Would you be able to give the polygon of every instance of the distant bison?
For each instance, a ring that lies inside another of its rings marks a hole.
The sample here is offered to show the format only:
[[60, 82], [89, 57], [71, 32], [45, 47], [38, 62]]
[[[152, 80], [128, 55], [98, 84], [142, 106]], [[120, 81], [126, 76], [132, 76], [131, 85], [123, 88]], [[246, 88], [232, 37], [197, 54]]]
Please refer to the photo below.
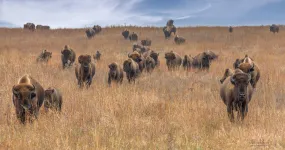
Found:
[[244, 72], [245, 73], [246, 73], [250, 74], [251, 78], [250, 82], [253, 88], [256, 88], [256, 85], [259, 80], [260, 76], [260, 72], [259, 68], [256, 63], [254, 63], [252, 59], [246, 55], [246, 56], [243, 60], [243, 62], [239, 64], [238, 68]]
[[108, 80], [108, 84], [111, 85], [111, 82], [114, 81], [114, 82], [122, 84], [124, 76], [123, 69], [115, 62], [111, 63], [108, 67], [109, 67]]
[[148, 56], [145, 58], [146, 72], [151, 73], [154, 69], [156, 65], [155, 61], [152, 57]]
[[141, 40], [141, 44], [144, 46], [151, 46], [152, 41], [148, 39], [144, 39], [146, 40]]
[[203, 69], [209, 70], [212, 58], [207, 52], [203, 52], [199, 54], [193, 58], [193, 62], [192, 65], [194, 68]]
[[229, 28], [229, 32], [232, 33], [233, 31], [233, 27], [231, 25]]
[[174, 42], [179, 45], [185, 43], [185, 39], [183, 37], [179, 37], [177, 34], [174, 39]]
[[165, 39], [168, 39], [171, 35], [172, 33], [176, 34], [176, 27], [174, 26], [167, 26], [163, 28], [163, 32], [164, 32]]
[[149, 56], [154, 59], [156, 68], [158, 65], [159, 67], [160, 62], [158, 58], [159, 57], [159, 53], [156, 52], [152, 50], [148, 50], [150, 51], [145, 51], [147, 52], [143, 53], [143, 57], [146, 58], [148, 56]]
[[98, 50], [95, 55], [93, 55], [94, 60], [99, 61], [101, 57], [101, 54]]
[[50, 28], [50, 26], [46, 25], [37, 25], [36, 28], [38, 30], [49, 30]]
[[130, 32], [126, 29], [122, 32], [122, 36], [126, 39], [128, 39], [129, 35]]
[[79, 87], [82, 88], [84, 84], [85, 82], [88, 89], [92, 83], [92, 80], [95, 74], [95, 66], [91, 61], [91, 56], [89, 55], [80, 55], [78, 58], [79, 66], [76, 66], [75, 70], [76, 78], [77, 78]]
[[279, 27], [277, 25], [273, 24], [270, 26], [270, 32], [277, 33], [279, 32]]
[[132, 41], [137, 41], [138, 39], [138, 35], [136, 33], [132, 32], [129, 36], [129, 40]]
[[134, 44], [133, 45], [133, 51], [136, 51], [140, 53], [141, 54], [147, 51], [149, 49], [136, 43]]
[[85, 32], [88, 39], [89, 39], [93, 38], [96, 34], [95, 29], [94, 31], [91, 27], [89, 30], [88, 28]]
[[172, 51], [165, 53], [165, 57], [167, 66], [169, 71], [175, 70], [180, 68], [182, 61], [182, 59], [180, 55]]
[[102, 30], [101, 26], [97, 25], [94, 25], [92, 29], [94, 30], [96, 34], [101, 32]]
[[186, 70], [190, 70], [192, 68], [193, 58], [192, 59], [191, 55], [185, 55], [183, 61], [182, 60], [182, 65], [185, 71]]
[[61, 56], [63, 69], [67, 66], [72, 66], [75, 61], [76, 57], [76, 55], [74, 51], [70, 48], [69, 47], [68, 45], [65, 45], [64, 50], [61, 51], [62, 56], [61, 54]]
[[234, 72], [233, 70], [228, 68], [229, 69], [226, 69], [223, 76], [220, 80], [221, 85], [226, 79], [227, 78], [230, 76], [231, 76], [235, 73]]
[[45, 50], [43, 50], [41, 54], [40, 54], [36, 60], [38, 62], [48, 62], [52, 57], [52, 52], [49, 52]]
[[132, 80], [135, 83], [136, 78], [139, 76], [140, 72], [139, 66], [138, 65], [133, 59], [129, 58], [130, 59], [125, 60], [123, 64], [123, 69], [125, 73], [126, 71], [127, 78], [129, 83], [131, 83]]
[[16, 109], [16, 115], [19, 120], [23, 123], [25, 123], [27, 118], [26, 117], [28, 116], [37, 118], [38, 116], [39, 110], [42, 105], [44, 101], [44, 90], [42, 86], [34, 79], [30, 76], [28, 75], [24, 75], [24, 76], [20, 78], [17, 84], [13, 86], [12, 90], [13, 92], [13, 103]]
[[249, 84], [251, 77], [246, 73], [238, 69], [236, 69], [233, 75], [227, 78], [226, 79], [223, 83], [220, 89], [220, 96], [224, 103], [227, 107], [228, 116], [231, 122], [235, 121], [234, 120], [234, 115], [233, 111], [235, 110], [238, 111], [238, 118], [236, 119], [240, 119], [242, 121], [245, 117], [248, 111], [248, 104], [250, 101], [252, 97], [253, 91], [251, 84]]
[[36, 27], [34, 23], [28, 23], [24, 24], [24, 29], [28, 29], [33, 31], [37, 28]]
[[49, 87], [49, 88], [45, 90], [45, 97], [44, 106], [47, 113], [48, 109], [52, 109], [57, 111], [61, 111], [62, 107], [62, 95], [58, 88]]

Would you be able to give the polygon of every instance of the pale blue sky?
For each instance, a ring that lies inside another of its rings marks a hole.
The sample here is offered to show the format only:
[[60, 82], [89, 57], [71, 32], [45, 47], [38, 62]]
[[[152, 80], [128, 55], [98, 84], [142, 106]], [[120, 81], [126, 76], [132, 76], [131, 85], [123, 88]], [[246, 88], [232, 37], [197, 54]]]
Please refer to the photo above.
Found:
[[172, 19], [175, 20], [175, 25], [180, 26], [197, 26], [201, 25], [206, 26], [252, 25], [285, 24], [285, 0], [0, 0], [0, 26], [9, 27], [22, 27], [23, 24], [27, 22], [33, 22], [36, 24], [45, 24], [49, 25], [53, 28], [64, 27], [70, 27], [75, 28], [89, 26], [96, 24], [103, 26], [110, 25], [125, 25], [123, 23], [142, 26], [150, 25], [155, 26], [163, 26], [168, 19]]

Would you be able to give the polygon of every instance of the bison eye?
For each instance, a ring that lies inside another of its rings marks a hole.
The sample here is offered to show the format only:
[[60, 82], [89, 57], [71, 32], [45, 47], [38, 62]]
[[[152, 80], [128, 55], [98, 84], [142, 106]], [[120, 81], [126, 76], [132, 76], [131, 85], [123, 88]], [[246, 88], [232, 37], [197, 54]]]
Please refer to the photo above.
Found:
[[34, 92], [30, 94], [30, 99], [32, 99], [36, 97], [36, 92], [35, 94]]

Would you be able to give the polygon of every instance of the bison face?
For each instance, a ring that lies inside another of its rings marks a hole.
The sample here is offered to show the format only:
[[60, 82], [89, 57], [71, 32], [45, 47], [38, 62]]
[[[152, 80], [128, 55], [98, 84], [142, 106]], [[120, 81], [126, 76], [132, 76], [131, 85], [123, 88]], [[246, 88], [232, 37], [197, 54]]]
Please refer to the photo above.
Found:
[[36, 107], [37, 103], [36, 98], [36, 92], [35, 87], [34, 85], [26, 84], [21, 84], [19, 85], [15, 85], [12, 90], [13, 91], [14, 103], [16, 107], [17, 112], [20, 113], [24, 112], [26, 110], [30, 110], [32, 108]]
[[87, 67], [88, 69], [91, 62], [91, 56], [89, 55], [80, 55], [78, 58], [78, 62], [80, 63], [82, 67], [87, 69]]
[[136, 50], [134, 53], [133, 51], [133, 53], [128, 55], [128, 57], [132, 59], [137, 62], [138, 62], [142, 61], [141, 56]]
[[150, 55], [150, 57], [152, 57], [156, 62], [158, 60], [159, 54], [159, 53], [152, 52]]
[[60, 52], [62, 53], [62, 54], [65, 59], [67, 60], [71, 54], [71, 51], [67, 49], [64, 50]]
[[234, 85], [234, 89], [235, 97], [236, 97], [238, 101], [243, 101], [247, 99], [247, 87], [249, 83], [251, 78], [250, 75], [249, 75], [245, 73], [236, 73], [236, 74], [232, 76], [230, 80], [233, 85]]
[[110, 68], [109, 72], [112, 77], [115, 77], [117, 74], [118, 65], [115, 63], [113, 63], [109, 65], [109, 70]]
[[172, 52], [168, 52], [170, 53], [165, 53], [165, 59], [169, 60], [173, 60], [177, 58], [176, 57], [174, 53]]

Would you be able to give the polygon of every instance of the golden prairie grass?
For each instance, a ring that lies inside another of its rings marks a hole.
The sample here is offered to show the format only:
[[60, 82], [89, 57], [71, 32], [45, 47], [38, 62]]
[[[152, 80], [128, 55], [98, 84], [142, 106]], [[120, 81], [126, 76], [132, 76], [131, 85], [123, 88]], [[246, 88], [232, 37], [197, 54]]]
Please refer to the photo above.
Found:
[[[63, 29], [31, 32], [18, 29], [0, 29], [0, 145], [0, 149], [219, 149], [285, 149], [285, 143], [285, 93], [284, 89], [285, 83], [285, 59], [285, 33], [281, 32], [275, 35], [269, 32], [269, 27], [243, 27], [235, 28], [233, 33], [229, 34], [227, 28], [215, 27], [199, 27], [195, 28], [178, 28], [178, 34], [186, 39], [186, 44], [180, 45], [175, 45], [173, 40], [165, 40], [161, 28], [129, 28], [138, 33], [139, 39], [148, 38], [152, 40], [151, 49], [160, 52], [161, 66], [151, 74], [143, 74], [135, 85], [127, 83], [126, 77], [121, 86], [108, 87], [107, 82], [108, 64], [115, 62], [122, 64], [128, 53], [132, 51], [132, 42], [123, 39], [121, 32], [124, 28], [106, 28], [93, 39], [87, 40], [83, 29]], [[230, 123], [227, 117], [226, 108], [219, 96], [219, 80], [226, 68], [231, 68], [235, 59], [243, 57], [246, 53], [251, 56], [259, 66], [261, 71], [261, 78], [257, 85], [257, 89], [249, 105], [249, 113], [243, 123]], [[63, 95], [63, 109], [61, 114], [50, 112], [46, 114], [42, 107], [38, 121], [31, 124], [21, 125], [16, 119], [14, 107], [12, 103], [12, 87], [23, 74], [30, 74], [45, 88], [52, 86], [59, 88]], [[93, 55], [99, 49], [102, 53], [101, 61], [96, 64], [96, 73], [90, 89], [78, 89], [73, 67], [62, 71], [60, 56], [60, 51], [66, 43], [75, 50], [77, 57], [81, 54], [88, 54]], [[213, 62], [209, 72], [199, 72], [195, 71], [185, 72], [182, 68], [175, 72], [168, 72], [165, 64], [164, 53], [173, 50], [181, 55], [189, 54], [193, 56], [207, 49], [209, 49], [219, 54], [219, 59]], [[52, 60], [47, 64], [36, 64], [36, 58], [43, 49], [53, 52]]]

